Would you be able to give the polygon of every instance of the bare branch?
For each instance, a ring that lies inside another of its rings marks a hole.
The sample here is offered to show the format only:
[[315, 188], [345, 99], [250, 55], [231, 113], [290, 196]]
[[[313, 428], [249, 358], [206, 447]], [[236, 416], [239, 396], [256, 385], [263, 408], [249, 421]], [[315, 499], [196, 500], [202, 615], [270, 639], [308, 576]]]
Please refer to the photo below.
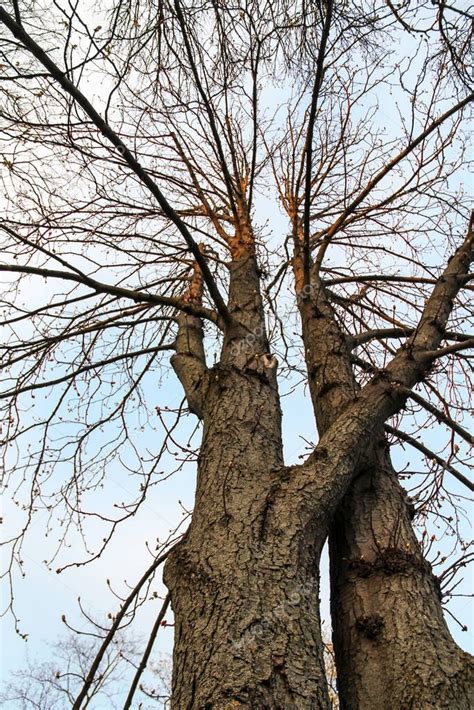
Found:
[[152, 630], [144, 653], [139, 666], [133, 680], [124, 705], [124, 710], [128, 710], [131, 706], [136, 690], [142, 674], [145, 669], [157, 635], [169, 606], [171, 599], [169, 592], [165, 598]]
[[463, 99], [449, 109], [436, 119], [422, 132], [414, 139], [399, 153], [381, 169], [358, 195], [341, 214], [331, 227], [318, 235], [318, 241], [322, 239], [319, 249], [315, 265], [316, 272], [319, 272], [327, 249], [333, 237], [347, 219], [367, 197], [372, 191], [390, 172], [396, 166], [406, 157], [419, 145], [421, 144], [447, 120], [468, 105], [474, 100], [474, 92], [472, 92]]
[[466, 441], [471, 445], [474, 445], [474, 436], [467, 431], [456, 422], [447, 414], [441, 411], [420, 395], [416, 391], [407, 389], [407, 393], [410, 398], [432, 414], [441, 422], [446, 424]]
[[0, 271], [36, 275], [46, 278], [54, 278], [71, 281], [84, 285], [92, 289], [98, 293], [107, 293], [120, 297], [126, 298], [135, 302], [143, 302], [152, 304], [169, 306], [190, 314], [205, 318], [218, 325], [218, 318], [214, 311], [196, 305], [181, 299], [153, 294], [137, 290], [128, 289], [107, 284], [100, 282], [84, 274], [75, 273], [45, 268], [4, 264], [0, 264]]
[[120, 626], [128, 609], [148, 579], [154, 574], [157, 569], [167, 558], [174, 548], [172, 547], [155, 560], [142, 576], [138, 582], [124, 601], [100, 647], [98, 652], [90, 668], [82, 689], [72, 706], [72, 710], [80, 710], [82, 703], [86, 697], [99, 667], [104, 654]]
[[437, 350], [429, 351], [425, 351], [422, 356], [429, 360], [433, 360], [438, 359], [447, 355], [451, 354], [467, 349], [472, 349], [474, 346], [474, 338], [469, 338], [461, 342], [454, 343], [448, 346], [446, 346]]
[[329, 36], [331, 25], [333, 9], [333, 4], [332, 0], [328, 0], [324, 5], [325, 9], [325, 19], [320, 41], [316, 66], [316, 70], [311, 100], [304, 155], [306, 167], [305, 172], [303, 222], [303, 272], [304, 276], [303, 281], [304, 285], [309, 284], [310, 276], [310, 219], [312, 174], [313, 142], [314, 126], [320, 90], [323, 82], [326, 47]]
[[84, 95], [67, 77], [50, 58], [47, 54], [32, 38], [4, 9], [0, 6], [0, 20], [12, 33], [36, 58], [49, 72], [52, 78], [58, 82], [61, 86], [83, 109], [103, 135], [119, 150], [120, 154], [140, 180], [145, 184], [157, 201], [164, 213], [177, 228], [182, 235], [188, 247], [202, 270], [207, 287], [220, 315], [225, 323], [231, 322], [230, 315], [208, 267], [200, 252], [197, 244], [190, 233], [188, 228], [170, 204], [154, 181], [115, 132], [100, 115]]
[[385, 430], [389, 433], [395, 436], [402, 441], [406, 442], [429, 458], [435, 461], [443, 469], [450, 473], [461, 483], [468, 488], [471, 492], [474, 491], [474, 484], [455, 468], [419, 441], [404, 432], [385, 423]]

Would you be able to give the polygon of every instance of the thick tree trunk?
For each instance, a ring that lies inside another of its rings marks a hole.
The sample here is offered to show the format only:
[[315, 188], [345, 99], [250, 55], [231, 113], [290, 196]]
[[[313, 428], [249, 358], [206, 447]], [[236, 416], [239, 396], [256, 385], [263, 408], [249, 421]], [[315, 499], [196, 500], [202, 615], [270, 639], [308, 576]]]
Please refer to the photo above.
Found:
[[283, 464], [280, 408], [276, 374], [276, 361], [269, 355], [257, 268], [248, 227], [235, 235], [234, 259], [230, 265], [229, 309], [236, 322], [225, 332], [220, 364], [207, 371], [196, 319], [181, 318], [174, 366], [195, 412], [202, 417], [204, 428], [198, 466], [196, 498], [192, 521], [185, 538], [166, 563], [164, 579], [171, 592], [175, 621], [175, 637], [173, 675], [173, 708], [180, 710], [187, 708], [329, 708], [320, 634], [317, 561], [325, 534], [305, 535], [305, 526], [292, 514], [271, 515], [272, 495], [289, 475]]
[[381, 447], [371, 455], [372, 467], [363, 471], [353, 483], [337, 512], [330, 537], [331, 579], [331, 603], [334, 632], [334, 644], [339, 672], [338, 684], [342, 708], [385, 710], [405, 708], [453, 708], [467, 710], [471, 707], [474, 676], [472, 658], [458, 647], [451, 637], [442, 613], [439, 587], [429, 564], [423, 559], [409, 519], [406, 497], [391, 466], [387, 452]]
[[[230, 268], [229, 305], [232, 321], [225, 331], [220, 364], [207, 370], [198, 324], [188, 318], [180, 319], [176, 357], [172, 363], [204, 424], [193, 519], [184, 540], [170, 555], [165, 568], [165, 581], [171, 592], [176, 627], [173, 678], [173, 707], [215, 710], [226, 708], [327, 708], [329, 704], [324, 669], [318, 610], [319, 554], [334, 515], [355, 473], [367, 469], [366, 479], [372, 487], [378, 479], [396, 484], [380, 491], [380, 525], [391, 531], [387, 540], [382, 536], [365, 567], [365, 537], [347, 534], [358, 546], [348, 567], [371, 572], [372, 581], [354, 589], [340, 579], [349, 596], [336, 588], [345, 646], [337, 651], [341, 670], [357, 688], [347, 701], [341, 684], [342, 698], [348, 708], [419, 707], [412, 687], [426, 675], [423, 653], [434, 640], [440, 644], [438, 669], [449, 660], [445, 685], [455, 702], [464, 703], [464, 660], [452, 643], [444, 625], [434, 578], [420, 556], [394, 475], [383, 469], [373, 444], [381, 439], [383, 422], [404, 404], [403, 392], [424, 377], [431, 361], [424, 353], [438, 347], [453, 302], [471, 255], [464, 247], [454, 256], [428, 301], [417, 331], [390, 363], [359, 392], [352, 377], [348, 348], [320, 287], [300, 303], [311, 391], [322, 433], [319, 444], [304, 465], [289, 468], [283, 466], [280, 411], [275, 362], [268, 351], [255, 257], [239, 250]], [[378, 674], [388, 684], [399, 685], [398, 707], [385, 695], [381, 706], [369, 679]], [[384, 666], [372, 647], [386, 627], [382, 614], [389, 602], [393, 606], [386, 615], [394, 630], [385, 636], [390, 667]], [[369, 526], [379, 503], [366, 498], [355, 512]], [[397, 603], [398, 581], [407, 594], [402, 608]], [[347, 669], [344, 664], [356, 653], [364, 660]], [[351, 596], [361, 604], [348, 610]], [[361, 491], [355, 490], [354, 506], [358, 505]], [[425, 625], [423, 640], [415, 631]], [[387, 589], [381, 585], [385, 578], [392, 580]], [[382, 562], [392, 573], [383, 576]], [[390, 505], [382, 507], [385, 495]]]
[[307, 535], [299, 520], [282, 517], [268, 524], [269, 493], [278, 487], [285, 474], [282, 458], [279, 403], [274, 369], [259, 368], [239, 371], [231, 366], [219, 366], [209, 371], [204, 408], [204, 432], [199, 464], [196, 500], [192, 523], [185, 539], [166, 565], [165, 580], [171, 591], [175, 620], [173, 707], [182, 710], [186, 708], [327, 708], [328, 703], [319, 626], [318, 597], [318, 569], [314, 562], [319, 556], [324, 534]]
[[[469, 708], [472, 701], [473, 661], [453, 641], [443, 616], [439, 587], [428, 563], [424, 560], [414, 534], [404, 492], [393, 469], [384, 438], [378, 435], [362, 457], [357, 476], [337, 510], [330, 534], [331, 583], [331, 605], [341, 706], [350, 710], [416, 708]], [[348, 342], [338, 325], [337, 319], [321, 283], [313, 276], [312, 287], [299, 300], [309, 385], [320, 437], [357, 398], [358, 389], [351, 364]], [[432, 329], [430, 337], [439, 342], [446, 318], [443, 311], [449, 301], [447, 294], [441, 297], [443, 286], [459, 270], [466, 269], [472, 256], [472, 232], [447, 268], [426, 308], [421, 323]], [[297, 248], [294, 264], [296, 285], [302, 287], [302, 267]], [[437, 336], [432, 327], [439, 329]]]

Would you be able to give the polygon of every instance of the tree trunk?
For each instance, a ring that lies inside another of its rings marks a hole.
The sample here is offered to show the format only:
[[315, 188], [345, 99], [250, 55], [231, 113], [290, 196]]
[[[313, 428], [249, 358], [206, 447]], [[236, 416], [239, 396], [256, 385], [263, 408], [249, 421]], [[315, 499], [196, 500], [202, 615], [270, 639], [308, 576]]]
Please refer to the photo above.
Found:
[[175, 622], [172, 707], [181, 710], [188, 708], [329, 708], [319, 617], [319, 574], [317, 564], [325, 533], [307, 535], [305, 526], [291, 513], [274, 514], [272, 496], [289, 476], [283, 465], [281, 423], [275, 359], [270, 357], [251, 231], [244, 218], [233, 243], [234, 258], [229, 267], [229, 309], [236, 322], [225, 331], [220, 363], [210, 370], [205, 368], [202, 335], [195, 318], [183, 317], [180, 321], [176, 355], [172, 362], [195, 412], [203, 419], [203, 436], [198, 465], [196, 498], [192, 521], [184, 539], [166, 563], [164, 578], [171, 593]]
[[[340, 668], [355, 690], [341, 685], [341, 698], [348, 708], [418, 707], [416, 683], [425, 678], [435, 653], [428, 643], [439, 642], [437, 669], [446, 663], [446, 702], [454, 698], [461, 708], [466, 701], [464, 665], [444, 625], [434, 578], [419, 552], [393, 472], [384, 470], [376, 452], [384, 421], [404, 405], [406, 388], [423, 379], [432, 361], [425, 355], [439, 346], [452, 305], [471, 257], [469, 239], [452, 258], [427, 303], [416, 332], [385, 367], [360, 391], [353, 380], [348, 348], [321, 287], [300, 302], [311, 392], [322, 431], [318, 446], [302, 466], [283, 466], [280, 410], [275, 361], [268, 351], [255, 255], [238, 249], [230, 267], [229, 306], [232, 321], [225, 331], [220, 363], [210, 370], [206, 368], [198, 324], [186, 317], [180, 320], [176, 356], [172, 363], [204, 426], [192, 523], [182, 543], [170, 554], [163, 577], [170, 590], [175, 617], [173, 708], [190, 708], [329, 708], [318, 607], [319, 555], [334, 515], [355, 474], [366, 471], [354, 485], [394, 482], [374, 501], [355, 487], [353, 509], [357, 514], [354, 531], [378, 518], [384, 533], [373, 550], [366, 547], [367, 534], [347, 531], [347, 540], [357, 540], [356, 554], [349, 561], [350, 572], [361, 586], [348, 586], [332, 563], [336, 580], [334, 613], [342, 615], [335, 637]], [[390, 705], [394, 696], [378, 694], [372, 678], [398, 689], [397, 705]], [[386, 642], [386, 666], [374, 650], [382, 637]], [[343, 542], [334, 539], [337, 557], [346, 565]], [[399, 587], [405, 592], [402, 606], [398, 601]], [[428, 667], [423, 655], [430, 653]]]
[[410, 522], [405, 495], [390, 464], [386, 451], [381, 447], [372, 457], [373, 468], [364, 469], [354, 482], [337, 511], [330, 538], [331, 582], [331, 603], [341, 708], [385, 710], [404, 708], [454, 708], [464, 710], [471, 708], [474, 673], [473, 659], [456, 645], [449, 632], [442, 611], [439, 586], [429, 564], [423, 559]]
[[[350, 710], [416, 708], [469, 708], [472, 695], [473, 667], [472, 657], [457, 646], [449, 633], [442, 611], [439, 585], [421, 552], [412, 527], [405, 494], [392, 467], [385, 439], [378, 433], [361, 459], [357, 474], [336, 513], [330, 534], [331, 586], [331, 610], [341, 706]], [[312, 275], [311, 287], [304, 292], [302, 276], [302, 260], [297, 246], [293, 265], [299, 302], [309, 386], [319, 433], [321, 437], [357, 398], [359, 389], [351, 365], [349, 344], [340, 328], [324, 287], [316, 276]], [[420, 323], [437, 328], [439, 341], [443, 328], [442, 299], [435, 289]], [[455, 258], [465, 265], [472, 257], [472, 231]], [[459, 266], [451, 262], [440, 281], [448, 280]]]
[[329, 708], [323, 662], [319, 623], [318, 569], [314, 562], [319, 556], [324, 534], [307, 535], [299, 520], [281, 517], [268, 520], [269, 496], [287, 474], [283, 466], [278, 395], [274, 370], [265, 371], [263, 367], [240, 372], [234, 367], [219, 366], [209, 371], [204, 410], [204, 431], [199, 463], [196, 499], [192, 522], [186, 537], [166, 565], [165, 581], [171, 591], [175, 618], [175, 638], [173, 684], [173, 707], [182, 710], [186, 708]]

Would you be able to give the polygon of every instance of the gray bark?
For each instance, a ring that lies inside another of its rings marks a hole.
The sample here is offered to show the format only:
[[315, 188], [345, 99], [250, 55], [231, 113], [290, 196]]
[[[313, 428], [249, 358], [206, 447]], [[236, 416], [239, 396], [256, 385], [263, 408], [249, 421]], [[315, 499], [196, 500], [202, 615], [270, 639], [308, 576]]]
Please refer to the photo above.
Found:
[[[467, 241], [449, 264], [427, 304], [416, 332], [369, 384], [359, 391], [352, 375], [349, 350], [319, 283], [309, 299], [299, 299], [310, 384], [321, 436], [318, 446], [302, 466], [284, 467], [282, 454], [281, 417], [275, 364], [268, 350], [255, 254], [240, 250], [230, 267], [229, 308], [233, 323], [225, 331], [220, 363], [209, 370], [203, 360], [202, 331], [189, 316], [181, 317], [174, 365], [195, 412], [203, 418], [203, 433], [193, 519], [184, 540], [169, 557], [165, 569], [165, 581], [170, 590], [175, 618], [173, 708], [329, 708], [318, 613], [319, 558], [335, 513], [356, 474], [356, 480], [336, 515], [343, 538], [331, 537], [335, 631], [342, 703], [347, 708], [386, 707], [426, 707], [424, 697], [433, 694], [426, 669], [439, 668], [436, 688], [443, 692], [442, 701], [467, 702], [465, 657], [454, 645], [445, 626], [433, 574], [418, 552], [398, 483], [376, 444], [382, 440], [383, 422], [405, 404], [406, 390], [425, 376], [431, 362], [424, 354], [439, 347], [452, 304], [472, 255]], [[387, 535], [371, 545], [366, 526], [382, 526]], [[423, 679], [429, 691], [422, 698], [416, 689]], [[366, 493], [379, 485], [377, 496]]]
[[[457, 646], [450, 635], [442, 611], [439, 586], [430, 566], [423, 558], [412, 527], [406, 497], [393, 469], [386, 444], [379, 431], [361, 459], [355, 478], [337, 510], [330, 535], [331, 583], [331, 603], [340, 700], [342, 708], [381, 708], [469, 708], [472, 700], [473, 659]], [[358, 396], [347, 344], [322, 285], [316, 282], [311, 299], [300, 300], [300, 308], [310, 389], [318, 428], [321, 435], [352, 406]], [[455, 290], [455, 282], [472, 258], [472, 232], [445, 271], [427, 304], [417, 331], [405, 350], [415, 356], [418, 347], [438, 347]], [[387, 369], [393, 369], [399, 354]]]
[[442, 611], [439, 586], [429, 564], [423, 559], [410, 522], [406, 500], [384, 447], [371, 455], [373, 468], [363, 470], [354, 482], [339, 508], [333, 524], [330, 540], [331, 556], [331, 598], [335, 649], [338, 667], [341, 671], [338, 684], [342, 707], [383, 709], [414, 708], [452, 708], [467, 710], [471, 707], [474, 676], [472, 658], [458, 647], [450, 635]]
[[[230, 267], [229, 309], [237, 323], [226, 331], [220, 364], [204, 372], [190, 360], [188, 369], [178, 350], [173, 363], [187, 392], [192, 392], [203, 421], [203, 436], [199, 459], [195, 506], [192, 522], [184, 540], [165, 566], [165, 581], [171, 592], [175, 621], [175, 639], [173, 677], [173, 708], [274, 708], [329, 707], [320, 634], [318, 594], [319, 579], [317, 562], [325, 535], [318, 529], [311, 530], [288, 510], [275, 515], [275, 500], [292, 474], [283, 464], [280, 407], [274, 358], [269, 355], [256, 261], [251, 251], [239, 252]], [[184, 335], [180, 342], [187, 352], [190, 344]], [[201, 353], [199, 343], [194, 342], [193, 353]]]

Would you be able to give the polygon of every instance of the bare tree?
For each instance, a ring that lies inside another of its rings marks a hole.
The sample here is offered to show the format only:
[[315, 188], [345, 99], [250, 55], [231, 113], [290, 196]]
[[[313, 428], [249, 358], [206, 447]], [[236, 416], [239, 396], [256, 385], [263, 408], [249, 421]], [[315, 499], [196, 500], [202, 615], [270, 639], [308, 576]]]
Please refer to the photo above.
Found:
[[[25, 523], [8, 541], [11, 552], [6, 578], [11, 582], [34, 511], [45, 508], [63, 520], [64, 541], [75, 527], [86, 539], [88, 522], [100, 520], [106, 532], [87, 558], [97, 560], [119, 525], [133, 516], [165, 474], [161, 470], [170, 450], [177, 450], [175, 472], [195, 461], [198, 482], [192, 519], [183, 536], [159, 550], [156, 560], [121, 605], [72, 707], [82, 708], [105, 652], [162, 562], [175, 618], [172, 703], [175, 708], [330, 708], [318, 607], [320, 553], [329, 534], [334, 643], [341, 708], [468, 707], [473, 661], [452, 640], [441, 609], [470, 553], [459, 529], [462, 499], [473, 486], [467, 474], [469, 433], [463, 422], [473, 339], [468, 329], [473, 230], [462, 187], [465, 113], [472, 100], [466, 68], [470, 14], [445, 2], [390, 3], [182, 2], [147, 2], [55, 4], [50, 7], [14, 2], [0, 12], [3, 27], [3, 108], [6, 216], [2, 223], [5, 339], [2, 354], [6, 478], [25, 511]], [[279, 384], [308, 385], [319, 437], [300, 465], [284, 465]], [[136, 475], [137, 496], [106, 511], [92, 495], [106, 485], [113, 460]], [[183, 387], [186, 402], [176, 410], [156, 409], [152, 393], [169, 363]], [[434, 571], [426, 532], [432, 516], [456, 542], [453, 555]], [[400, 441], [426, 457], [425, 472], [395, 471], [389, 450]], [[48, 303], [23, 303], [25, 288], [43, 277], [52, 296]], [[186, 415], [197, 417], [202, 439], [197, 447], [178, 435]], [[160, 419], [166, 435], [151, 451], [144, 430], [154, 432]], [[138, 679], [134, 680], [125, 707], [130, 707]]]
[[[53, 710], [71, 706], [82, 687], [89, 667], [95, 657], [97, 641], [71, 633], [57, 641], [50, 649], [55, 660], [39, 662], [30, 658], [26, 667], [17, 672], [0, 695], [0, 702], [3, 707], [28, 709], [33, 708]], [[135, 668], [140, 659], [139, 644], [126, 638], [123, 634], [118, 634], [109, 646], [83, 704], [88, 707], [99, 707], [120, 708], [124, 706], [121, 700], [123, 694], [123, 676], [127, 674], [127, 666]], [[164, 656], [151, 668], [145, 685], [141, 685], [137, 700], [137, 707], [144, 708], [148, 707], [161, 708], [165, 707], [169, 698], [171, 682], [170, 673], [170, 659]]]

